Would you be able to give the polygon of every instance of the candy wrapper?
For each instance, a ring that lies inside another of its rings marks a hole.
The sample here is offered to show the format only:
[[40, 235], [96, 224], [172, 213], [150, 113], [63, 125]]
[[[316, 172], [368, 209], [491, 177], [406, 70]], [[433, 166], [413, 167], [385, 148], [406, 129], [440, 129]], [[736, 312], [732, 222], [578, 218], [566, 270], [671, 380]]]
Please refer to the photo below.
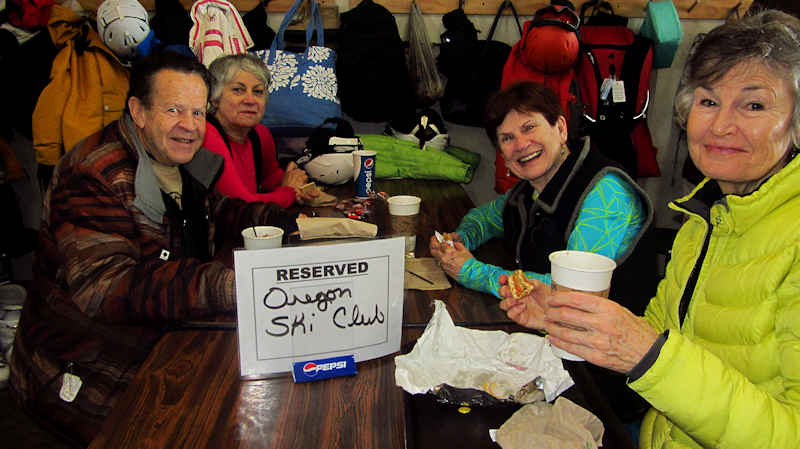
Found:
[[534, 402], [543, 398], [549, 402], [573, 385], [573, 381], [544, 338], [531, 334], [475, 330], [455, 326], [442, 301], [434, 301], [435, 311], [425, 330], [410, 353], [395, 357], [396, 370], [395, 374], [396, 384], [411, 394], [431, 393], [448, 402], [482, 405], [508, 401], [524, 403]]

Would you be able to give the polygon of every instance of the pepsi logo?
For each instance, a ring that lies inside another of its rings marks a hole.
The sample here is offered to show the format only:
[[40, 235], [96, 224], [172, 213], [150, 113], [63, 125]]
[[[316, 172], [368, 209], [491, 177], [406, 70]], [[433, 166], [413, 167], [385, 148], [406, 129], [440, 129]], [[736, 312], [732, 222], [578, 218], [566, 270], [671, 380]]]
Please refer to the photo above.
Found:
[[303, 367], [303, 373], [312, 377], [316, 375], [318, 370], [318, 368], [316, 364], [312, 362], [307, 362]]
[[374, 164], [374, 159], [369, 158], [364, 160], [364, 166], [365, 168], [369, 168], [373, 166]]

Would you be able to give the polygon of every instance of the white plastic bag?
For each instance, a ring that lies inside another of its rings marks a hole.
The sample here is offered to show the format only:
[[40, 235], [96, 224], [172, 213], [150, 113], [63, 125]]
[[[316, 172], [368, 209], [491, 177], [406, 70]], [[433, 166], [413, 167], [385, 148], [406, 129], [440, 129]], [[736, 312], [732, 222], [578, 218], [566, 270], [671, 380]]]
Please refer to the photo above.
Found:
[[428, 37], [423, 17], [417, 3], [413, 2], [411, 8], [408, 25], [409, 57], [409, 71], [410, 77], [415, 86], [418, 106], [429, 106], [438, 100], [444, 92], [444, 85], [438, 71], [431, 42]]

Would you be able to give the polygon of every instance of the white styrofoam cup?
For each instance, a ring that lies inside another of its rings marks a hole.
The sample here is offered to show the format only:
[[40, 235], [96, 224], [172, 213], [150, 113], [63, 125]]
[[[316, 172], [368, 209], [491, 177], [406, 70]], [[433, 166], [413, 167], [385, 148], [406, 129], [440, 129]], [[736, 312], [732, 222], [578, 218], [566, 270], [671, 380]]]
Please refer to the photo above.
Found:
[[613, 271], [616, 267], [616, 262], [611, 258], [595, 253], [571, 250], [563, 250], [550, 253], [549, 258], [551, 265], [551, 281], [561, 286], [575, 290], [590, 292], [601, 292], [609, 289]]
[[254, 249], [264, 249], [277, 248], [282, 246], [282, 239], [284, 232], [282, 228], [271, 226], [256, 226], [246, 228], [241, 231], [243, 238], [245, 248], [249, 250]]

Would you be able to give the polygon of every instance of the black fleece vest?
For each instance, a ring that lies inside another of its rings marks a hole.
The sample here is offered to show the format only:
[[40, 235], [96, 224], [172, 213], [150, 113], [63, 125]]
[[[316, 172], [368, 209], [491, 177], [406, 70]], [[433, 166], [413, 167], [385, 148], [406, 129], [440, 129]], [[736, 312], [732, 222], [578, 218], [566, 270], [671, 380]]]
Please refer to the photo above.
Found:
[[654, 294], [657, 281], [657, 269], [655, 251], [651, 248], [649, 236], [653, 212], [648, 197], [617, 163], [613, 162], [587, 146], [583, 150], [571, 153], [535, 201], [532, 197], [534, 188], [526, 181], [521, 181], [513, 188], [506, 201], [503, 212], [504, 238], [505, 243], [515, 256], [516, 265], [523, 270], [544, 273], [550, 273], [549, 253], [566, 249], [569, 237], [572, 232], [583, 201], [598, 181], [608, 173], [613, 173], [627, 180], [638, 192], [648, 219], [630, 249], [617, 260], [618, 266], [613, 275], [610, 297], [637, 314], [642, 314], [647, 303]]
[[[648, 218], [629, 251], [617, 260], [618, 266], [614, 271], [609, 297], [641, 317], [649, 300], [654, 296], [658, 280], [656, 255], [651, 236], [653, 209], [646, 194], [616, 163], [609, 160], [587, 145], [582, 151], [571, 153], [536, 200], [532, 199], [533, 187], [526, 181], [519, 182], [509, 195], [503, 213], [505, 234], [504, 239], [515, 255], [518, 267], [524, 270], [545, 273], [551, 272], [548, 256], [551, 252], [565, 249], [584, 199], [598, 181], [607, 173], [615, 173], [628, 181], [638, 192]], [[585, 368], [595, 384], [594, 388], [602, 393], [616, 414], [625, 422], [634, 421], [641, 418], [649, 406], [642, 398], [626, 386], [626, 376], [589, 364]]]

